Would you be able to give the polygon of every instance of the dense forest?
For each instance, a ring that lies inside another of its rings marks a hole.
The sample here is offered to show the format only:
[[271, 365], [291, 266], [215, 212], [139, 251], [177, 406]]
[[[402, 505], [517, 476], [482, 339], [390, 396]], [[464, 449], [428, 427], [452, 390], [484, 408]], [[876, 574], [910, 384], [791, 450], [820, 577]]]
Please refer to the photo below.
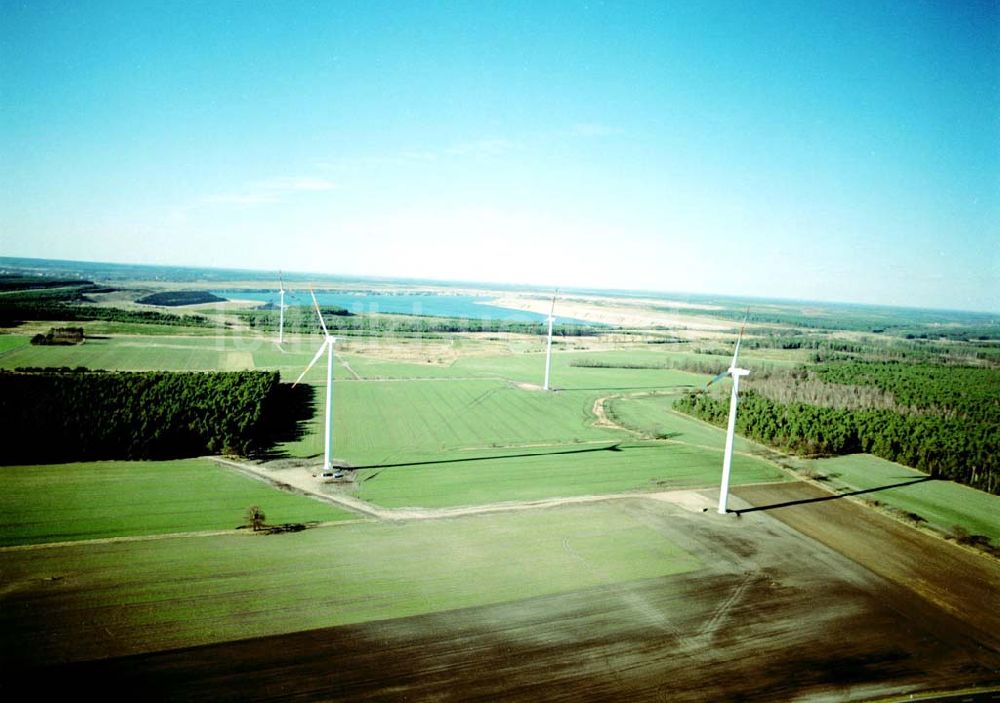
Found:
[[14, 274], [2, 274], [0, 278], [0, 292], [34, 290], [86, 286], [94, 285], [92, 281], [75, 278], [64, 278], [28, 275]]
[[293, 389], [279, 382], [279, 373], [258, 371], [202, 373], [49, 371], [40, 373], [0, 372], [0, 425], [4, 434], [1, 464], [25, 464], [112, 459], [161, 459], [224, 453], [249, 454], [264, 451], [275, 441], [294, 437], [299, 422], [310, 413], [311, 388], [303, 385]]
[[[995, 494], [1000, 493], [1000, 371], [983, 368], [882, 363], [825, 364], [814, 371], [801, 371], [782, 377], [747, 383], [740, 399], [737, 430], [749, 438], [789, 451], [808, 455], [835, 455], [866, 452], [928, 472], [931, 476], [955, 480]], [[721, 426], [728, 420], [728, 397], [695, 392], [676, 402], [674, 408]]]
[[201, 315], [176, 315], [148, 310], [130, 310], [114, 307], [94, 305], [89, 295], [115, 291], [111, 288], [102, 287], [89, 282], [76, 281], [73, 286], [59, 287], [43, 286], [40, 282], [37, 288], [26, 289], [22, 288], [0, 294], [0, 327], [12, 327], [26, 321], [104, 321], [179, 326], [207, 327], [214, 326], [214, 322]]
[[987, 343], [956, 344], [948, 342], [932, 342], [924, 339], [912, 340], [871, 336], [862, 336], [852, 339], [842, 339], [823, 333], [805, 334], [787, 331], [764, 334], [755, 329], [755, 337], [743, 340], [743, 349], [814, 350], [813, 360], [817, 362], [825, 359], [876, 358], [886, 360], [933, 360], [945, 363], [969, 363], [972, 359], [1000, 360], [1000, 347]]
[[203, 315], [177, 315], [148, 310], [129, 310], [118, 308], [101, 306], [38, 302], [24, 303], [11, 303], [0, 299], [0, 327], [12, 327], [26, 321], [71, 321], [76, 322], [101, 321], [194, 327], [211, 327], [217, 324]]
[[170, 307], [221, 302], [226, 302], [225, 298], [216, 295], [208, 291], [166, 291], [147, 295], [137, 299], [136, 303], [145, 305], [166, 306]]

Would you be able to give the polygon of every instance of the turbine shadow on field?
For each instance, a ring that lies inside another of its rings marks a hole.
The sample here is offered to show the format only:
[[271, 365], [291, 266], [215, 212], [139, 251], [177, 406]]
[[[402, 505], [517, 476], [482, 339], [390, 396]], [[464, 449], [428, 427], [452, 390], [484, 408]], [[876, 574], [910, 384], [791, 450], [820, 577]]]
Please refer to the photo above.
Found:
[[[625, 451], [620, 447], [620, 442], [609, 446], [557, 451], [510, 454], [481, 457], [472, 457], [456, 459], [430, 460], [414, 462], [407, 462], [387, 464], [376, 464], [351, 467], [355, 470], [372, 469], [380, 469], [429, 465], [482, 461], [540, 456], [568, 455], [608, 451], [615, 452]], [[379, 474], [373, 474], [364, 480], [370, 480]]]
[[645, 386], [631, 386], [633, 387], [621, 386], [589, 387], [561, 387], [554, 389], [559, 392], [580, 392], [603, 391], [616, 391], [620, 392], [639, 391], [675, 391], [679, 394], [686, 389], [693, 388], [688, 386], [677, 386], [673, 385], [665, 386], [656, 386], [649, 385]]
[[739, 510], [728, 511], [740, 515], [753, 512], [771, 510], [799, 505], [837, 500], [842, 498], [873, 493], [901, 487], [909, 486], [936, 480], [935, 478], [928, 476], [908, 481], [866, 489], [847, 492], [821, 497], [797, 500]]

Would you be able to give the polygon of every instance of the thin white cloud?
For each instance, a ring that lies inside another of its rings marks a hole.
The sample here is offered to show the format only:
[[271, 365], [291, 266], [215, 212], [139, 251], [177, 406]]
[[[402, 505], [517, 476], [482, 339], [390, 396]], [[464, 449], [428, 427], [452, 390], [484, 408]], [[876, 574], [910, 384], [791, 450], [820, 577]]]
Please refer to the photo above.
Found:
[[286, 196], [298, 193], [311, 193], [331, 191], [337, 188], [337, 184], [329, 179], [311, 177], [291, 177], [273, 179], [251, 183], [241, 190], [234, 192], [209, 195], [202, 199], [202, 203], [207, 204], [242, 205], [255, 205], [272, 204], [282, 202]]

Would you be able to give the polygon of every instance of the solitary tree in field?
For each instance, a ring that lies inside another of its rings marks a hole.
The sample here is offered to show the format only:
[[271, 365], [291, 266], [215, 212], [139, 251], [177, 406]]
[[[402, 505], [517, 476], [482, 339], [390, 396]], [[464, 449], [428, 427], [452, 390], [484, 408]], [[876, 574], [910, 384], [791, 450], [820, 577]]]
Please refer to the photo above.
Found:
[[253, 505], [248, 508], [246, 514], [246, 522], [251, 526], [254, 531], [258, 531], [264, 526], [266, 517], [264, 511], [258, 505]]

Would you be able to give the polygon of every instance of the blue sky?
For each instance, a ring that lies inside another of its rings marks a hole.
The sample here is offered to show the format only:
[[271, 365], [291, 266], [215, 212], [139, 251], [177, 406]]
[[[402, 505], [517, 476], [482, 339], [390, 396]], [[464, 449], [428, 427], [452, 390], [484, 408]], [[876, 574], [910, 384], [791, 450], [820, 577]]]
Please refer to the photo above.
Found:
[[0, 2], [0, 251], [3, 255], [217, 266], [797, 298], [998, 311], [1000, 297], [1000, 7], [997, 2], [422, 2]]

